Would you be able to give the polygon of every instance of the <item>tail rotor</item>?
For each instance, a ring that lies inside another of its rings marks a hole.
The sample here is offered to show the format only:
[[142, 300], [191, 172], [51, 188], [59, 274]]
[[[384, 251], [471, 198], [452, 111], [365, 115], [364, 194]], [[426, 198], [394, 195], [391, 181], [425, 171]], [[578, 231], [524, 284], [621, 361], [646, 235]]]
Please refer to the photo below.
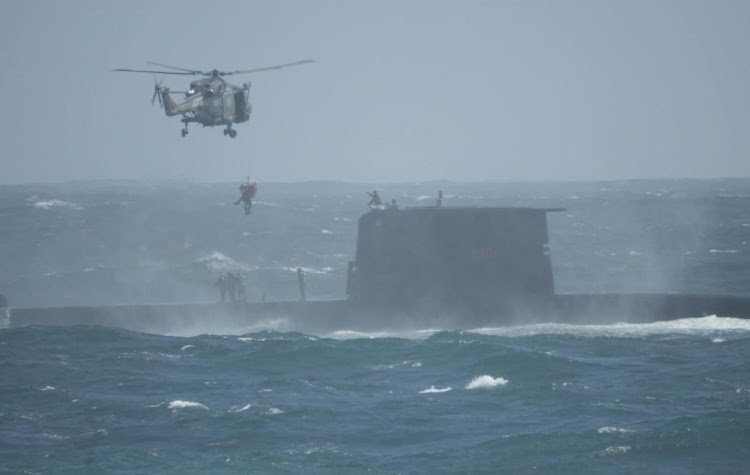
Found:
[[159, 82], [155, 81], [154, 91], [152, 97], [151, 101], [152, 107], [157, 97], [160, 105], [160, 109], [164, 107], [163, 101], [161, 95], [162, 92], [164, 92], [168, 91], [168, 89], [161, 86], [161, 82]]

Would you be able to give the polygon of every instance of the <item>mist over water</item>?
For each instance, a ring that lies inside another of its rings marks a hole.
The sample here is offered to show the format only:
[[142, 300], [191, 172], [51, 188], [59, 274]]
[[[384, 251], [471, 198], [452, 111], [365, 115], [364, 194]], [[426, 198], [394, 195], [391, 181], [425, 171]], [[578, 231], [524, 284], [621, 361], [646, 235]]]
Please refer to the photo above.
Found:
[[214, 184], [118, 182], [94, 182], [0, 187], [0, 289], [14, 306], [85, 305], [136, 303], [218, 301], [215, 278], [222, 269], [246, 273], [248, 300], [297, 300], [296, 267], [302, 267], [308, 275], [310, 299], [344, 298], [347, 262], [354, 258], [358, 217], [367, 211], [367, 191], [377, 187], [384, 200], [396, 199], [402, 206], [428, 206], [434, 204], [439, 189], [445, 192], [445, 206], [521, 206], [563, 208], [567, 211], [548, 213], [550, 244], [557, 293], [622, 292], [675, 292], [750, 295], [750, 279], [746, 272], [750, 239], [750, 180], [651, 180], [641, 181], [582, 183], [415, 183], [382, 185], [315, 182], [292, 184], [261, 183], [253, 214], [246, 217], [233, 203], [239, 195], [238, 183]]
[[[475, 328], [394, 326], [377, 332], [353, 331], [345, 325], [302, 333], [290, 331], [284, 319], [271, 316], [243, 327], [221, 325], [217, 319], [163, 335], [92, 326], [0, 328], [0, 472], [266, 473], [271, 472], [343, 473], [362, 472], [576, 473], [649, 472], [674, 473], [741, 473], [750, 455], [746, 435], [750, 429], [750, 324], [748, 320], [713, 316], [643, 324], [581, 325], [519, 322], [515, 326]], [[0, 192], [0, 289], [14, 306], [78, 305], [219, 300], [214, 280], [221, 269], [246, 272], [249, 299], [297, 300], [296, 267], [307, 269], [310, 299], [343, 298], [347, 263], [354, 255], [357, 218], [366, 211], [367, 191], [377, 187], [384, 200], [395, 197], [402, 206], [429, 206], [442, 188], [446, 206], [522, 206], [567, 208], [549, 215], [550, 244], [557, 292], [686, 292], [749, 295], [748, 263], [750, 180], [516, 184], [511, 183], [363, 185], [338, 183], [262, 184], [251, 216], [233, 205], [239, 184], [86, 183], [1, 187]]]

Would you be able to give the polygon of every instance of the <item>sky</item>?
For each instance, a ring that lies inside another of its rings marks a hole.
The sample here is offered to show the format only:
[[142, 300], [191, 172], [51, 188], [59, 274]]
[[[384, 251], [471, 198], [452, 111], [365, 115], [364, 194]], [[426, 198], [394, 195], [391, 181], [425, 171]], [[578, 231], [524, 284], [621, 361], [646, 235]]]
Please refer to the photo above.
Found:
[[[750, 2], [743, 0], [318, 0], [160, 1], [6, 0], [0, 18], [0, 100], [0, 185], [108, 179], [228, 182], [251, 177], [260, 182], [336, 180], [370, 183], [426, 181], [578, 181], [647, 178], [750, 177]], [[192, 124], [188, 137], [181, 138], [179, 117], [170, 117], [150, 102], [155, 79], [174, 90], [184, 90], [193, 77], [113, 72], [115, 68], [152, 69], [147, 60], [190, 69], [244, 70], [297, 61], [311, 58], [315, 63], [231, 78], [236, 85], [250, 80], [251, 121], [236, 126], [237, 138], [224, 137], [221, 127], [205, 128]]]

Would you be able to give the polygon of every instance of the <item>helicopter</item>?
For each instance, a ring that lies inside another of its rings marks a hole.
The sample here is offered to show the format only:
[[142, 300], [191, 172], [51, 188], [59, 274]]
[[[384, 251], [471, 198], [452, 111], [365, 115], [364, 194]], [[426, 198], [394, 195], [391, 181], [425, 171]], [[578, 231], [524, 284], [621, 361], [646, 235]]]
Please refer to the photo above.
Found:
[[[157, 97], [167, 116], [182, 115], [181, 121], [184, 125], [181, 132], [183, 138], [188, 134], [188, 124], [194, 122], [205, 126], [225, 126], [224, 135], [234, 139], [238, 133], [231, 125], [248, 121], [252, 109], [249, 103], [250, 83], [243, 83], [242, 87], [231, 84], [224, 80], [224, 76], [253, 73], [284, 68], [314, 62], [314, 60], [303, 60], [295, 62], [248, 70], [222, 71], [215, 69], [206, 71], [182, 68], [148, 61], [147, 64], [173, 70], [173, 71], [118, 68], [113, 72], [128, 72], [173, 75], [189, 75], [206, 77], [191, 82], [188, 91], [172, 91], [155, 81], [154, 91], [151, 100], [152, 106]], [[171, 98], [171, 94], [184, 94], [185, 100], [178, 104]]]

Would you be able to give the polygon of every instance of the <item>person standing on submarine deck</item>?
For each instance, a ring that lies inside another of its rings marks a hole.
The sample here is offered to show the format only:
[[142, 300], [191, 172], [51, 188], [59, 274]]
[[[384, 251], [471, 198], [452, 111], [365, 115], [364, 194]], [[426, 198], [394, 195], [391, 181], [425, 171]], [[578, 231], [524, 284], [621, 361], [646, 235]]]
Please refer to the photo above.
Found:
[[300, 301], [305, 302], [306, 300], [306, 289], [308, 284], [307, 279], [305, 273], [301, 267], [297, 267], [297, 273], [298, 283], [300, 294]]

